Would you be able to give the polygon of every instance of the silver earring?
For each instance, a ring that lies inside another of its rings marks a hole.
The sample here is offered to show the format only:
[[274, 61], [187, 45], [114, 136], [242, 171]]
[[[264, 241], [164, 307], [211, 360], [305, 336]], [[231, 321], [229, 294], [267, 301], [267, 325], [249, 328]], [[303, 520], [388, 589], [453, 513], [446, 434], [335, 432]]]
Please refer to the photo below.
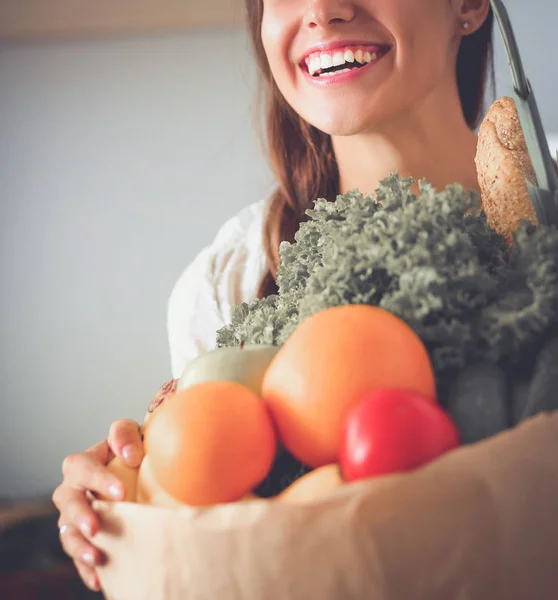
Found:
[[464, 22], [462, 23], [462, 27], [464, 30], [468, 30], [470, 25], [468, 22]]

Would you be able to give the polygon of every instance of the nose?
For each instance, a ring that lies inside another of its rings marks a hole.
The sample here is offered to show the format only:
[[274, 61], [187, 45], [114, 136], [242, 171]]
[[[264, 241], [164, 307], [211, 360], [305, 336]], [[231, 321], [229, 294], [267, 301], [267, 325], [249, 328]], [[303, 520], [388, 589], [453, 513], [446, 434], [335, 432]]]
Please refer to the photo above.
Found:
[[308, 4], [304, 20], [304, 24], [309, 28], [324, 27], [337, 23], [350, 22], [354, 17], [355, 8], [352, 0], [310, 0]]

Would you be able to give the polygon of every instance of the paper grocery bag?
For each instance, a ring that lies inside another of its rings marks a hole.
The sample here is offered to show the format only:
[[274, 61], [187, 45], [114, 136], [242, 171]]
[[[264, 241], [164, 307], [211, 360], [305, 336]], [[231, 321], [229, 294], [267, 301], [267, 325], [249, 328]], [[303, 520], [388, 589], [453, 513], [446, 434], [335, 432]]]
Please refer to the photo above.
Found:
[[103, 526], [93, 541], [107, 555], [107, 563], [98, 570], [107, 600], [348, 600], [352, 599], [403, 600], [556, 600], [558, 596], [558, 414], [543, 414], [484, 442], [462, 447], [415, 472], [343, 486], [328, 497], [304, 504], [289, 504], [274, 500], [263, 500], [199, 509], [168, 509], [124, 503], [94, 502]]

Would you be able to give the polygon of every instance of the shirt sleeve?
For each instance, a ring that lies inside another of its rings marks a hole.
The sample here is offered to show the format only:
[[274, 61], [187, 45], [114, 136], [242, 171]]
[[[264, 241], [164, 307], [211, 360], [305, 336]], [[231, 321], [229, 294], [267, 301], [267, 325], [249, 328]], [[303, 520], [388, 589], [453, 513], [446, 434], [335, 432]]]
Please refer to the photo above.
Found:
[[179, 378], [187, 364], [202, 353], [215, 348], [217, 331], [229, 323], [234, 306], [241, 301], [247, 301], [256, 296], [259, 281], [265, 269], [265, 256], [262, 243], [262, 227], [263, 203], [259, 202], [247, 207], [223, 225], [212, 244], [202, 250], [182, 273], [172, 290], [168, 304], [167, 324], [172, 373], [174, 379]]

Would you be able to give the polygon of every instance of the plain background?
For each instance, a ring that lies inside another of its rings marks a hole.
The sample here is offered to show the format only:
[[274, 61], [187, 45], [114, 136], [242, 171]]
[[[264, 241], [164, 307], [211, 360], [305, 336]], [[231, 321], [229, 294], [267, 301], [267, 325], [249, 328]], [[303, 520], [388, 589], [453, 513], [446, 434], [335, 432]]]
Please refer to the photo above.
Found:
[[[60, 465], [64, 455], [82, 450], [107, 435], [110, 422], [122, 416], [140, 420], [157, 388], [170, 377], [165, 308], [174, 282], [200, 249], [211, 242], [220, 225], [244, 206], [268, 196], [272, 183], [253, 124], [256, 77], [247, 39], [242, 31], [207, 31], [193, 34], [131, 39], [0, 45], [0, 497], [19, 498], [50, 494], [61, 478]], [[556, 30], [558, 3], [553, 0], [515, 0], [507, 2], [528, 74], [533, 84], [546, 131], [558, 133], [558, 69], [556, 65]], [[497, 36], [497, 96], [507, 94], [511, 75]]]

